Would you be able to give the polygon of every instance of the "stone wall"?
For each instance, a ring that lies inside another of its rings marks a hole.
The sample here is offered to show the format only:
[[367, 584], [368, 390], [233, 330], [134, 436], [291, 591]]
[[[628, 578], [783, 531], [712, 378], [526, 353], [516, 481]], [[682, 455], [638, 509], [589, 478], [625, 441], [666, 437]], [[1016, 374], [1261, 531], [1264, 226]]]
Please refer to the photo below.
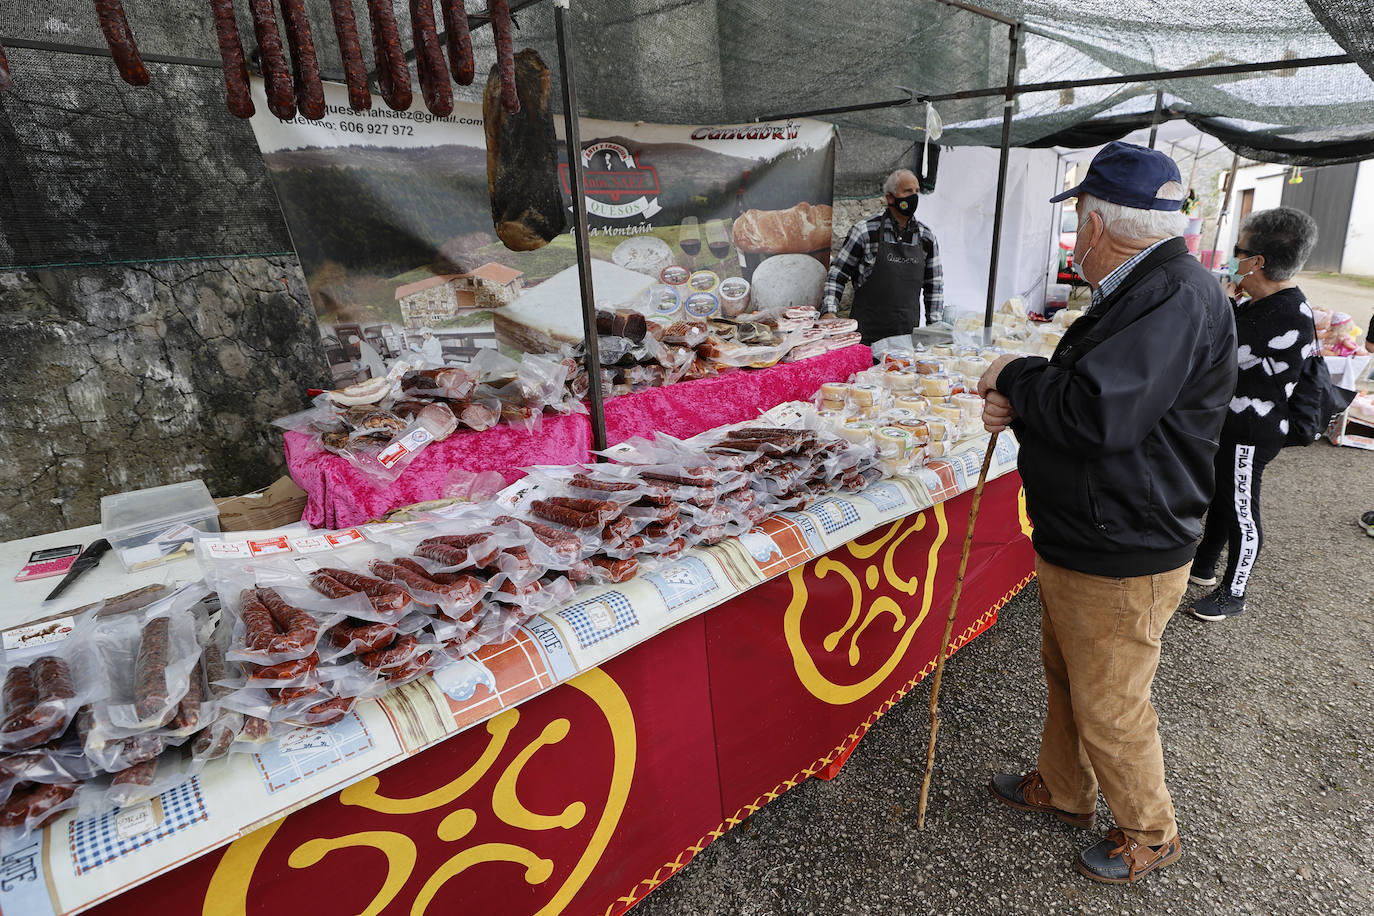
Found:
[[[870, 198], [838, 198], [834, 201], [832, 231], [832, 259], [838, 256], [839, 251], [853, 225], [877, 214], [886, 206], [883, 196], [876, 195]], [[848, 316], [855, 289], [851, 283], [845, 286], [838, 313], [843, 316]]]
[[269, 425], [271, 420], [305, 407], [304, 388], [328, 377], [304, 280], [293, 257], [274, 257], [138, 264], [74, 269], [0, 272], [0, 448], [7, 469], [0, 482], [0, 519], [7, 539], [98, 522], [101, 495], [197, 478], [204, 479], [214, 496], [235, 495], [269, 484], [284, 471], [280, 431]]
[[[280, 433], [270, 421], [306, 406], [304, 388], [330, 379], [306, 288], [251, 128], [227, 113], [217, 69], [149, 64], [153, 84], [137, 90], [120, 82], [109, 59], [11, 48], [8, 55], [15, 83], [0, 95], [0, 449], [7, 471], [0, 479], [0, 520], [7, 539], [98, 522], [101, 495], [202, 477], [216, 496], [238, 495], [270, 483], [284, 471]], [[129, 12], [144, 51], [215, 57], [208, 6], [156, 2]], [[55, 5], [20, 14], [2, 28], [25, 37], [102, 46], [91, 4], [59, 0]]]

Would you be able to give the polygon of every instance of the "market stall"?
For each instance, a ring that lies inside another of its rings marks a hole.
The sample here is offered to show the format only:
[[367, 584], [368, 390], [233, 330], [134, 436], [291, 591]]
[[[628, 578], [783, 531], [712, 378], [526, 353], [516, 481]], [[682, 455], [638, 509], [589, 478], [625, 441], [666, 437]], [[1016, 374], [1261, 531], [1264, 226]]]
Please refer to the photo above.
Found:
[[[8, 852], [12, 881], [0, 893], [4, 910], [69, 912], [103, 900], [116, 909], [146, 906], [147, 894], [204, 895], [208, 906], [270, 906], [269, 901], [318, 899], [321, 886], [340, 887], [355, 902], [359, 885], [304, 871], [334, 850], [369, 845], [386, 853], [375, 912], [389, 904], [425, 906], [441, 892], [471, 900], [476, 883], [447, 879], [484, 861], [524, 863], [531, 908], [547, 900], [583, 912], [625, 907], [739, 819], [846, 752], [874, 719], [930, 671], [967, 511], [967, 499], [986, 439], [974, 439], [911, 476], [889, 480], [768, 518], [753, 531], [689, 553], [621, 585], [579, 590], [575, 600], [531, 619], [506, 640], [376, 700], [365, 701], [328, 728], [297, 727], [273, 745], [211, 761], [190, 780], [144, 801], [92, 818], [65, 815]], [[970, 569], [979, 584], [964, 600], [956, 648], [993, 623], [997, 607], [1026, 584], [1029, 552], [1010, 442], [1000, 444]], [[273, 836], [296, 836], [298, 822], [314, 842], [294, 844], [287, 871], [261, 860]], [[338, 563], [316, 552], [317, 535], [288, 536], [285, 554]], [[474, 825], [472, 808], [451, 806], [471, 793], [490, 793], [490, 814]], [[393, 543], [394, 526], [368, 526], [360, 532], [370, 545]], [[508, 903], [515, 888], [493, 879], [481, 883], [496, 905]], [[129, 581], [107, 569], [76, 598]], [[358, 877], [360, 864], [347, 854], [325, 861]], [[194, 576], [201, 570], [184, 559], [166, 578]], [[417, 823], [440, 817], [431, 845]], [[340, 532], [338, 551], [357, 548], [351, 532]], [[379, 819], [359, 831], [361, 810]], [[144, 890], [129, 887], [167, 871]]]
[[[225, 534], [191, 531], [201, 519], [153, 513], [155, 525], [110, 527], [115, 557], [40, 612], [41, 582], [22, 587], [5, 613], [5, 788], [0, 912], [124, 912], [201, 900], [204, 913], [276, 912], [293, 905], [374, 913], [481, 907], [496, 912], [622, 912], [757, 808], [814, 774], [831, 779], [869, 726], [933, 669], [977, 471], [987, 448], [992, 467], [951, 650], [980, 634], [1031, 576], [1031, 555], [1011, 436], [989, 445], [971, 383], [1001, 352], [1051, 353], [1074, 312], [1034, 328], [1016, 299], [994, 314], [1021, 25], [1009, 18], [1007, 85], [973, 93], [1005, 98], [985, 308], [928, 351], [896, 351], [877, 367], [848, 322], [815, 313], [830, 253], [835, 151], [833, 125], [800, 117], [711, 126], [580, 120], [566, 34], [568, 2], [555, 0], [556, 55], [514, 49], [512, 13], [537, 4], [493, 1], [479, 18], [456, 3], [413, 3], [409, 55], [388, 2], [367, 4], [376, 72], [368, 74], [351, 3], [330, 3], [343, 80], [324, 83], [303, 2], [283, 2], [285, 44], [269, 2], [250, 5], [261, 75], [250, 79], [232, 3], [213, 4], [226, 101], [234, 117], [250, 118], [321, 325], [328, 372], [310, 409], [283, 421], [290, 471], [310, 497], [305, 528]], [[122, 79], [142, 86], [150, 77], [118, 4], [102, 4], [101, 26]], [[475, 80], [471, 30], [490, 24], [495, 58], [480, 105], [454, 101], [452, 85]], [[441, 504], [456, 472], [517, 481], [496, 496]], [[96, 536], [89, 529], [6, 546], [11, 555]], [[373, 520], [421, 500], [400, 522]], [[564, 123], [553, 123], [555, 71]]]

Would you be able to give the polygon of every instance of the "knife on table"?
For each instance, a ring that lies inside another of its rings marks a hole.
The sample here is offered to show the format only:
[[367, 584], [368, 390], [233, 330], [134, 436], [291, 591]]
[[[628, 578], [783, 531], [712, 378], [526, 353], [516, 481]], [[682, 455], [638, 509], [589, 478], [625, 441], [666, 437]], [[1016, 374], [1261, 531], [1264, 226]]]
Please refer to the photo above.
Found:
[[107, 539], [101, 538], [91, 543], [80, 555], [63, 578], [44, 601], [50, 601], [54, 600], [79, 577], [86, 572], [98, 566], [104, 553], [110, 549], [110, 545]]

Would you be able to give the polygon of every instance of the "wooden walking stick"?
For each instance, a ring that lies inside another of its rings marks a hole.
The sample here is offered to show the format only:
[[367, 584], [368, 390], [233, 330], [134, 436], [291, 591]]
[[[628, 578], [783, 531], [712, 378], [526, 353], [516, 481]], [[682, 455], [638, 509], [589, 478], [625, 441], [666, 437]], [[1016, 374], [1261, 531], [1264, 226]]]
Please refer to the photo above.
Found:
[[947, 654], [959, 603], [981, 498], [999, 433], [994, 432], [990, 438], [980, 471], [971, 506], [968, 526], [959, 563], [958, 572], [935, 671], [930, 700], [930, 715], [931, 723], [925, 772], [920, 793], [918, 809], [918, 829], [923, 830], [926, 809], [935, 756], [936, 738], [940, 722], [938, 700], [945, 658]]

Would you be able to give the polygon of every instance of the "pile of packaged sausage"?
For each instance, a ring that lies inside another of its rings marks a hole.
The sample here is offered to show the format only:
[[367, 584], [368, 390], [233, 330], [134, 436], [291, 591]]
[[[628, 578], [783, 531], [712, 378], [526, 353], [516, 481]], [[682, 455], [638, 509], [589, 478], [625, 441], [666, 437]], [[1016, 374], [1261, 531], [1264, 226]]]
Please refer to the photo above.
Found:
[[[482, 432], [502, 422], [535, 432], [545, 415], [584, 411], [590, 385], [581, 344], [565, 346], [561, 355], [522, 354], [518, 362], [493, 350], [484, 351], [466, 366], [424, 366], [396, 364], [388, 375], [320, 394], [311, 409], [282, 418], [275, 425], [311, 435], [325, 449], [345, 458], [383, 486], [397, 479], [426, 445], [443, 440], [460, 428]], [[860, 342], [855, 320], [821, 316], [812, 308], [791, 308], [714, 320], [647, 318], [635, 310], [598, 311], [598, 328], [603, 392], [607, 398], [742, 368], [761, 368], [811, 357]]]
[[743, 533], [774, 512], [801, 508], [838, 488], [859, 489], [882, 476], [872, 443], [854, 444], [825, 430], [814, 416], [788, 427], [757, 423], [711, 431], [687, 443], [667, 436], [632, 440], [605, 453], [605, 463], [531, 469], [527, 478], [495, 500], [418, 513], [418, 521], [370, 530], [367, 537], [323, 554], [222, 557], [207, 549], [198, 550], [204, 580], [171, 593], [117, 598], [53, 621], [8, 632], [0, 655], [4, 694], [0, 718], [0, 830], [28, 832], [72, 808], [85, 817], [146, 800], [186, 780], [208, 761], [232, 752], [251, 752], [294, 728], [327, 726], [347, 716], [361, 699], [375, 697], [512, 636], [515, 627], [568, 601], [581, 583], [620, 583], [691, 548]]

